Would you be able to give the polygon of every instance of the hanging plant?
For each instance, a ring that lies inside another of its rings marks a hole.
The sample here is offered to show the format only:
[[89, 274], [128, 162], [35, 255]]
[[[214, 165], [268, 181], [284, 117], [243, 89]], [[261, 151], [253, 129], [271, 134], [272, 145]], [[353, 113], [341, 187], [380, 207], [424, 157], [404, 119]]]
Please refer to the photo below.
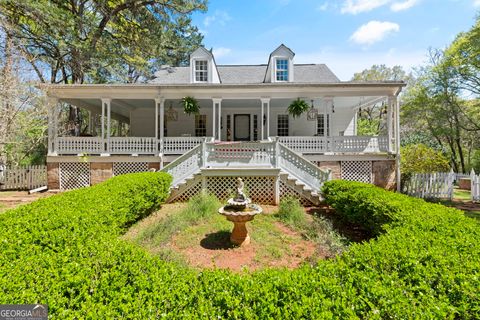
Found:
[[198, 102], [195, 98], [189, 96], [182, 98], [181, 104], [183, 105], [184, 111], [187, 115], [195, 114], [199, 113], [200, 108]]
[[292, 102], [288, 107], [288, 113], [294, 117], [294, 118], [299, 117], [310, 109], [310, 107], [306, 101], [302, 99], [298, 98], [296, 100], [292, 101]]

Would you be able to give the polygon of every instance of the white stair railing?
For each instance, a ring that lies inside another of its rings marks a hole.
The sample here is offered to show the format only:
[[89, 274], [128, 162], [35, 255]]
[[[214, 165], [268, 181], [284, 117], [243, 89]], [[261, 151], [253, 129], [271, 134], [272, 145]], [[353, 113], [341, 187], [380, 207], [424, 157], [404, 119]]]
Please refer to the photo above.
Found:
[[176, 159], [170, 163], [161, 170], [163, 172], [169, 173], [173, 178], [171, 187], [175, 187], [182, 182], [196, 173], [199, 172], [202, 167], [204, 167], [204, 143], [202, 143]]
[[176, 159], [160, 171], [166, 172], [173, 176], [172, 187], [175, 187], [198, 172], [203, 168], [214, 167], [262, 167], [277, 168], [282, 170], [305, 185], [313, 191], [319, 192], [324, 182], [331, 179], [331, 175], [330, 171], [324, 171], [307, 159], [277, 141], [278, 142], [249, 142], [222, 144], [208, 143], [204, 142]]
[[325, 182], [331, 179], [331, 172], [322, 170], [316, 165], [307, 159], [292, 150], [281, 143], [277, 142], [276, 149], [277, 157], [277, 166], [310, 188], [314, 191], [319, 192], [324, 182]]

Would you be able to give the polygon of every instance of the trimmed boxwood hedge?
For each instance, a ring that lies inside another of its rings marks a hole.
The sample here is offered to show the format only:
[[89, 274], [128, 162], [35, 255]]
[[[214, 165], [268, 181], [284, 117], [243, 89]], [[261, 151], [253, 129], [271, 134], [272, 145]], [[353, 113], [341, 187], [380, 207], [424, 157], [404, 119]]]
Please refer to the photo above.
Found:
[[332, 260], [322, 261], [315, 267], [304, 266], [296, 270], [268, 270], [242, 275], [220, 270], [199, 272], [162, 261], [142, 249], [119, 238], [127, 227], [153, 210], [166, 198], [171, 178], [163, 173], [143, 173], [116, 177], [96, 186], [50, 197], [0, 215], [0, 303], [48, 303], [52, 319], [87, 318], [232, 318], [242, 319], [265, 318], [454, 318], [471, 319], [480, 318], [480, 225], [475, 221], [463, 216], [462, 212], [390, 192], [364, 184], [340, 181], [326, 182], [324, 193], [327, 201], [350, 221], [363, 224], [377, 236], [368, 242], [351, 246], [348, 252]]

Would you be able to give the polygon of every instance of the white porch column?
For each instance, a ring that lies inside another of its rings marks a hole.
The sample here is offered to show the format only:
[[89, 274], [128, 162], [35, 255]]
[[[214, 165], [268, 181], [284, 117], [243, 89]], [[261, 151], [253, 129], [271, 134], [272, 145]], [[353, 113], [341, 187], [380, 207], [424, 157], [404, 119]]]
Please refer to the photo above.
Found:
[[[267, 140], [270, 135], [270, 98], [261, 98], [262, 106], [262, 134], [263, 132], [263, 112], [266, 111], [266, 132], [265, 137]], [[264, 136], [262, 136], [262, 141], [264, 138]]]
[[218, 105], [218, 125], [217, 123], [218, 129], [217, 131], [218, 135], [218, 140], [221, 141], [222, 128], [221, 113], [221, 99], [219, 99], [218, 102], [217, 107]]
[[261, 129], [261, 140], [264, 140], [264, 104], [262, 100], [261, 101], [261, 113], [260, 117]]
[[394, 129], [395, 139], [396, 163], [396, 174], [397, 192], [401, 192], [401, 181], [400, 162], [401, 158], [400, 149], [400, 104], [397, 96], [394, 97], [395, 115], [395, 125]]
[[[222, 98], [212, 98], [212, 135], [214, 139], [216, 139], [218, 134], [219, 140], [220, 140], [221, 136], [220, 119], [221, 114], [220, 116], [221, 110], [220, 112]], [[217, 132], [216, 115], [216, 111], [217, 105], [219, 110], [218, 113], [218, 130]]]
[[155, 99], [155, 138], [160, 140], [160, 153], [163, 153], [163, 149], [164, 129], [164, 109], [165, 99], [162, 97], [158, 97], [156, 98]]
[[56, 149], [56, 140], [58, 133], [58, 128], [57, 130], [58, 122], [58, 99], [53, 97], [48, 97], [47, 101], [48, 115], [48, 155], [55, 155], [57, 150]]
[[[106, 146], [105, 147], [105, 151], [108, 152], [110, 151], [110, 129], [111, 107], [111, 99], [109, 98], [102, 98], [102, 139], [105, 139]], [[105, 121], [107, 122], [106, 125], [106, 133], [105, 130]], [[105, 112], [107, 117], [105, 118]]]
[[396, 113], [395, 112], [391, 112], [394, 110], [395, 106], [395, 100], [396, 100], [394, 96], [389, 96], [387, 100], [387, 117], [386, 121], [387, 127], [387, 137], [388, 141], [387, 150], [389, 154], [393, 151], [392, 146], [392, 130], [395, 126], [392, 126], [392, 114]]

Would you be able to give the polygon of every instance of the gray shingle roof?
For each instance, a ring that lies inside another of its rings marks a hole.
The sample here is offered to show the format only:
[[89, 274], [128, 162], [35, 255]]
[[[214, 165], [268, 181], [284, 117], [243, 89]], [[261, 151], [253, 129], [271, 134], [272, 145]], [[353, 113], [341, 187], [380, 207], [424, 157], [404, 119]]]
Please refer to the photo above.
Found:
[[[258, 84], [264, 82], [267, 65], [218, 65], [217, 67], [220, 77], [222, 83], [227, 84]], [[294, 64], [294, 79], [293, 83], [334, 83], [340, 81], [325, 64]], [[190, 67], [169, 67], [155, 72], [155, 78], [148, 82], [158, 84], [186, 84], [190, 83]]]

